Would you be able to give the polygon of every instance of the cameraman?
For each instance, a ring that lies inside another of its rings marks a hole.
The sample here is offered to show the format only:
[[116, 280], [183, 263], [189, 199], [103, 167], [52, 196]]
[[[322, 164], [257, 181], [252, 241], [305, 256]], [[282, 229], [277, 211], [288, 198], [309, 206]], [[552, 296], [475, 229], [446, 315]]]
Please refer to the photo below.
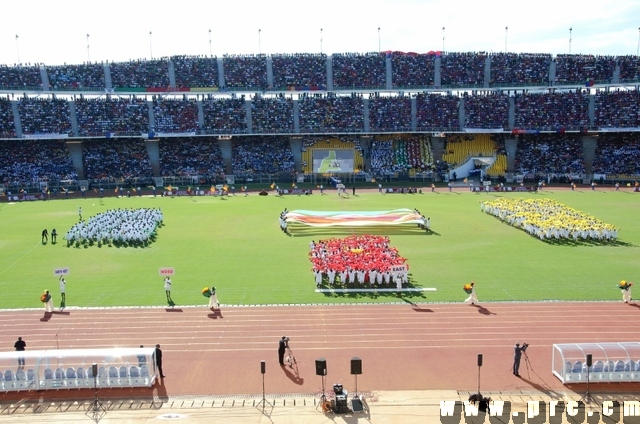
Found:
[[519, 342], [516, 342], [514, 349], [514, 355], [513, 374], [518, 377], [520, 377], [519, 372], [520, 360], [523, 352], [527, 349], [529, 345], [527, 343], [523, 343], [521, 347]]
[[284, 356], [285, 352], [288, 347], [289, 338], [283, 335], [279, 342], [278, 354], [279, 360], [279, 364], [284, 367]]

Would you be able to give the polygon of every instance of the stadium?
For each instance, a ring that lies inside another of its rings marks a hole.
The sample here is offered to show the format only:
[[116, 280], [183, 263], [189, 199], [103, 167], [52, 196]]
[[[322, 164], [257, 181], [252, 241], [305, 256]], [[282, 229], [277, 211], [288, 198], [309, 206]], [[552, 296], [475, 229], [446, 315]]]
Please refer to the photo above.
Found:
[[[0, 210], [5, 229], [0, 248], [4, 346], [23, 336], [27, 342], [27, 370], [15, 370], [16, 351], [1, 353], [2, 405], [20, 404], [21, 411], [55, 412], [57, 403], [69, 410], [90, 412], [94, 396], [108, 406], [105, 414], [127, 419], [126, 407], [173, 412], [231, 420], [237, 414], [265, 413], [265, 401], [274, 422], [303, 416], [310, 423], [345, 412], [336, 406], [340, 392], [330, 393], [334, 382], [361, 393], [366, 418], [396, 415], [412, 422], [397, 406], [420, 391], [419, 400], [403, 407], [438, 421], [440, 401], [464, 401], [479, 392], [525, 411], [528, 400], [579, 400], [591, 388], [598, 404], [608, 400], [630, 401], [640, 385], [640, 348], [631, 328], [638, 306], [620, 300], [621, 282], [635, 279], [640, 236], [637, 224], [640, 172], [639, 57], [617, 56], [386, 51], [373, 53], [195, 56], [94, 64], [0, 67]], [[122, 210], [163, 217], [148, 227], [102, 232]], [[276, 341], [286, 334], [297, 362], [279, 367], [275, 361]], [[531, 343], [518, 378], [510, 371], [515, 341]], [[475, 281], [480, 304], [464, 304], [463, 285]], [[154, 345], [163, 346], [165, 380], [152, 364]], [[208, 308], [205, 296], [215, 286], [221, 307]], [[43, 290], [52, 292], [54, 311], [43, 313]], [[67, 280], [65, 305], [57, 289], [60, 274]], [[162, 285], [167, 272], [173, 280], [169, 295]], [[144, 345], [144, 366], [136, 352]]]

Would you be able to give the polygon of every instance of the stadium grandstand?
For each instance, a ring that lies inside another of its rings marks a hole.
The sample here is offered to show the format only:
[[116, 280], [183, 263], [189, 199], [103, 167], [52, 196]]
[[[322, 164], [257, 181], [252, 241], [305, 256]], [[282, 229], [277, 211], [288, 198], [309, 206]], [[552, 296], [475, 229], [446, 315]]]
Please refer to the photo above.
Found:
[[640, 179], [640, 62], [636, 56], [553, 55], [538, 53], [432, 52], [423, 54], [389, 51], [380, 53], [233, 55], [206, 57], [175, 56], [160, 59], [55, 66], [39, 65], [0, 66], [0, 192], [68, 193], [70, 189], [94, 189], [175, 185], [212, 185], [222, 183], [330, 183], [335, 175], [350, 183], [375, 181], [398, 182], [427, 181], [431, 183], [471, 180], [516, 183], [524, 181], [634, 183]]

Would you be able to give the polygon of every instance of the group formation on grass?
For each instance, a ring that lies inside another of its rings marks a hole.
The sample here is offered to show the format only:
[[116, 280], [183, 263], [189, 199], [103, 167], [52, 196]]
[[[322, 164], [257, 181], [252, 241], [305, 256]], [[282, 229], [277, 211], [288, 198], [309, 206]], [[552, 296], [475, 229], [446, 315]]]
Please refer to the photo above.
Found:
[[614, 226], [601, 221], [553, 200], [547, 199], [518, 199], [500, 198], [492, 201], [481, 202], [481, 210], [496, 217], [512, 226], [522, 229], [528, 233], [542, 240], [578, 240], [613, 241], [617, 239], [618, 229]]
[[352, 235], [345, 238], [332, 238], [310, 243], [310, 251], [309, 256], [312, 263], [317, 288], [323, 285], [349, 287], [380, 287], [393, 285], [398, 288], [409, 282], [408, 265], [405, 258], [400, 255], [397, 249], [389, 246], [389, 240], [388, 236], [364, 235]]
[[87, 220], [82, 220], [73, 226], [67, 233], [65, 237], [68, 247], [90, 246], [95, 244], [99, 247], [103, 245], [122, 247], [144, 247], [155, 240], [157, 229], [163, 224], [163, 214], [159, 208], [133, 208], [131, 209], [121, 209], [109, 210], [91, 217]]

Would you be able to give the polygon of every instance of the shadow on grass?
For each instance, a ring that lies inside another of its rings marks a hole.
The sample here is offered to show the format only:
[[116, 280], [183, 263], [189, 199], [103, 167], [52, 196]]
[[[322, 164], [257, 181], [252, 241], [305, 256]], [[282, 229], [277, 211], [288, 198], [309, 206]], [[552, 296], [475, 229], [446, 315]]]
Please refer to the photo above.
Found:
[[553, 246], [566, 246], [571, 247], [575, 246], [586, 247], [592, 246], [593, 247], [609, 246], [614, 247], [636, 247], [633, 243], [624, 242], [619, 240], [605, 240], [583, 239], [574, 240], [572, 239], [546, 239], [542, 241], [546, 244]]

